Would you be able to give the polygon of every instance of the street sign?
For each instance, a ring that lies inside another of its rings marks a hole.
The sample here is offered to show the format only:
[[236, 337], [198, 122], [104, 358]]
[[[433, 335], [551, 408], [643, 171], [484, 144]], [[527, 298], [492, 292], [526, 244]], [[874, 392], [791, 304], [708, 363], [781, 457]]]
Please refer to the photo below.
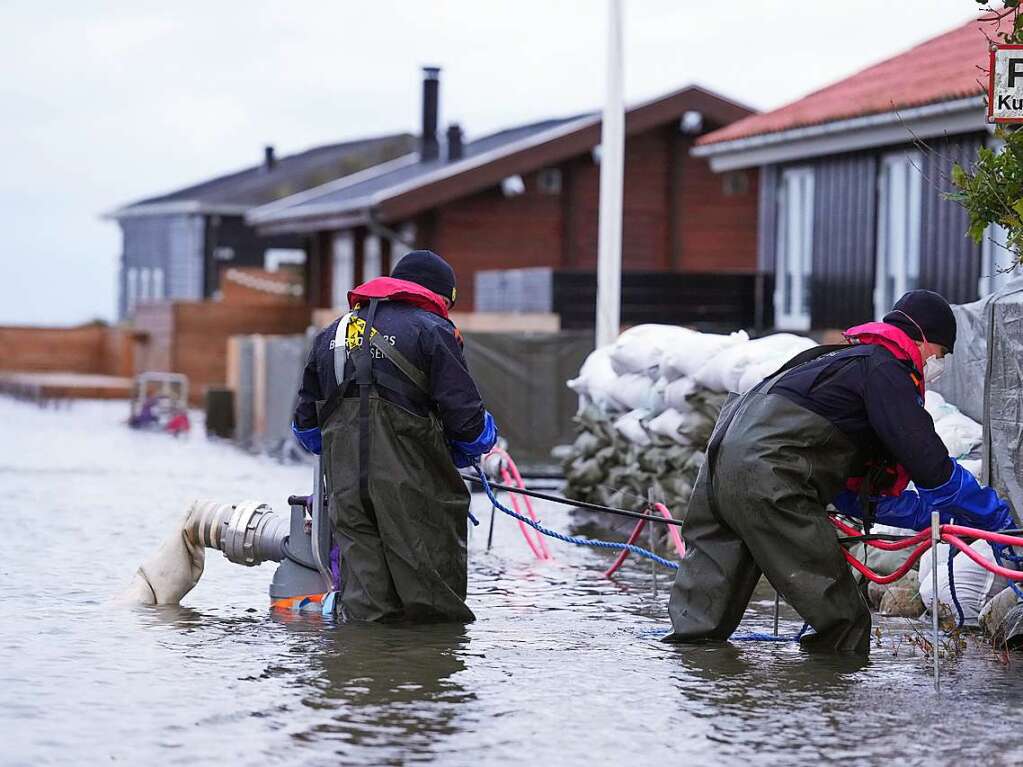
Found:
[[989, 81], [988, 86], [988, 123], [1023, 123], [1023, 45], [993, 44], [990, 48]]

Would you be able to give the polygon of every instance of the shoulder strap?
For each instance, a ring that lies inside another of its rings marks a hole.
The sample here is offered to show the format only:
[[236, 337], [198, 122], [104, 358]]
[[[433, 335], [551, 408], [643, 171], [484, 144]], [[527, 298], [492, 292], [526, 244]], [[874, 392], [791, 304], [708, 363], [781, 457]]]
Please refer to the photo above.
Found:
[[334, 361], [335, 379], [339, 387], [344, 386], [344, 371], [347, 359], [347, 328], [352, 317], [352, 312], [348, 312], [339, 320], [334, 339]]
[[370, 344], [376, 349], [416, 386], [423, 394], [429, 396], [430, 391], [429, 384], [426, 374], [412, 363], [407, 357], [394, 347], [382, 340], [378, 333], [370, 338]]

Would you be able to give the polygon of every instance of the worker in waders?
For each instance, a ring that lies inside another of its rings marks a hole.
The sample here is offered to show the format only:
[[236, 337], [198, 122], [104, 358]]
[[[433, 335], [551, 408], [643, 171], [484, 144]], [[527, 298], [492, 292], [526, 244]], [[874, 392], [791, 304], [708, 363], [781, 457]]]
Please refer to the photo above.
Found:
[[321, 455], [329, 512], [339, 556], [341, 610], [346, 619], [376, 621], [409, 620], [473, 621], [474, 615], [465, 603], [467, 582], [466, 535], [470, 496], [456, 467], [465, 467], [492, 448], [497, 438], [495, 425], [467, 368], [458, 331], [447, 316], [456, 296], [454, 271], [441, 257], [429, 251], [413, 251], [400, 260], [389, 277], [376, 278], [352, 290], [348, 297], [351, 310], [317, 335], [306, 366], [292, 428], [304, 447]]
[[[881, 322], [868, 323], [846, 330], [847, 345], [818, 347], [802, 353], [742, 397], [732, 395], [721, 411], [685, 519], [686, 555], [678, 571], [668, 606], [673, 628], [667, 641], [724, 640], [738, 625], [761, 574], [815, 630], [800, 640], [805, 648], [869, 653], [870, 612], [845, 560], [825, 508], [832, 502], [844, 514], [914, 530], [929, 527], [931, 510], [939, 511], [942, 519], [989, 530], [1003, 529], [1014, 524], [1007, 505], [949, 456], [922, 404], [926, 380], [935, 380], [956, 341], [955, 317], [943, 296], [916, 289], [903, 296]], [[912, 478], [917, 492], [904, 490]]]

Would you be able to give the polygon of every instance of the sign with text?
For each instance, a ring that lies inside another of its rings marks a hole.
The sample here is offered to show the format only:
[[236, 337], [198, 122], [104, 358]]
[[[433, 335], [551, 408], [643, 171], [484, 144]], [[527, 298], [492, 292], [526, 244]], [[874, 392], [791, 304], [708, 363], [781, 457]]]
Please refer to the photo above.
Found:
[[1023, 123], [1023, 45], [1007, 45], [997, 44], [991, 46], [990, 55], [988, 94], [988, 121], [994, 123]]

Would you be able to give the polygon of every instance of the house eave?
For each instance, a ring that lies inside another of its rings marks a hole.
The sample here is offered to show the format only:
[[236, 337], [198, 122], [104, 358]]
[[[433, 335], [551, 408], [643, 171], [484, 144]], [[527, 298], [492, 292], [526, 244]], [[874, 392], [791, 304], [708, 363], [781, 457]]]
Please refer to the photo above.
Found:
[[964, 98], [837, 121], [698, 146], [691, 150], [692, 156], [706, 158], [715, 172], [738, 170], [890, 145], [903, 144], [914, 140], [988, 130], [983, 96], [972, 96]]
[[116, 220], [149, 216], [166, 215], [243, 215], [253, 206], [245, 205], [238, 205], [206, 203], [195, 200], [181, 200], [174, 201], [138, 204], [127, 206], [102, 214], [101, 218], [105, 220]]

